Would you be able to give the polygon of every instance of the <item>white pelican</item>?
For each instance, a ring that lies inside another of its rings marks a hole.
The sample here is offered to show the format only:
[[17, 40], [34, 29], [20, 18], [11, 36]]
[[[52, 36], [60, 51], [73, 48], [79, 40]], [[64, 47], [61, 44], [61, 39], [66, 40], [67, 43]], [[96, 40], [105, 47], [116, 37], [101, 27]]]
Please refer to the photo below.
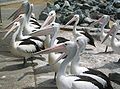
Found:
[[76, 42], [77, 40], [78, 48], [78, 49], [75, 57], [71, 63], [71, 73], [77, 75], [81, 74], [82, 75], [88, 76], [96, 80], [101, 84], [102, 84], [102, 85], [105, 89], [105, 87], [109, 88], [106, 86], [110, 86], [110, 84], [109, 80], [107, 76], [101, 72], [100, 71], [89, 68], [83, 67], [80, 66], [80, 58], [79, 54], [83, 52], [85, 49], [87, 44], [91, 42], [88, 42], [88, 39], [84, 36], [79, 36], [78, 38], [77, 36]]
[[[21, 4], [20, 8], [19, 8], [8, 18], [9, 20], [12, 16], [14, 21], [20, 14], [27, 14], [27, 12], [30, 8], [30, 5], [32, 5], [32, 9], [33, 8], [33, 4], [30, 4], [28, 1], [29, 0], [25, 0], [24, 2], [23, 0], [22, 6]], [[41, 26], [37, 19], [36, 20], [35, 15], [32, 10], [31, 15], [29, 19], [29, 23], [28, 24], [32, 27], [37, 28], [35, 29], [40, 29]]]
[[[17, 32], [16, 30], [12, 37], [11, 45], [12, 47], [11, 48], [11, 52], [15, 55], [19, 57], [24, 57], [25, 59], [24, 58], [24, 63], [26, 63], [26, 59], [31, 57], [34, 55], [32, 53], [39, 51], [43, 49], [44, 49], [44, 43], [40, 39], [36, 37], [32, 37], [20, 40], [16, 41], [18, 40], [16, 40], [18, 35], [21, 31], [21, 25], [20, 24], [22, 23], [18, 22], [15, 22], [12, 27], [9, 31], [10, 32], [7, 32], [3, 38], [4, 40], [10, 33], [11, 31], [12, 33], [13, 29], [17, 28]], [[39, 31], [39, 35], [47, 35], [49, 34], [53, 35], [54, 33], [54, 32], [51, 26], [47, 26], [49, 27], [49, 31], [48, 28], [45, 27], [43, 28]], [[35, 39], [38, 40], [38, 39], [42, 42], [42, 46], [40, 48], [35, 41]], [[22, 20], [23, 19], [19, 20], [22, 21]]]
[[[28, 40], [28, 39], [35, 42], [39, 47], [39, 48], [43, 48], [44, 46], [44, 42], [46, 38], [46, 36], [42, 35], [44, 36], [40, 36], [40, 32], [39, 35], [39, 37], [26, 35], [22, 34], [25, 32], [22, 32], [26, 29], [24, 29], [25, 25], [25, 21], [26, 19], [25, 18], [27, 15], [23, 14], [20, 14], [19, 17], [16, 18], [15, 21], [19, 21], [20, 23], [20, 25], [18, 29], [19, 29], [19, 32], [17, 36], [17, 40]], [[28, 13], [28, 15], [29, 15], [32, 11], [32, 10], [31, 8]], [[10, 32], [12, 31], [8, 31], [8, 35]], [[32, 8], [32, 4], [31, 7]], [[11, 23], [10, 25], [12, 25]], [[28, 16], [28, 17], [29, 17], [30, 16]], [[49, 30], [48, 31], [49, 33]], [[47, 31], [46, 30], [46, 32], [47, 32]]]
[[[68, 41], [69, 41], [69, 40], [62, 37], [57, 37], [58, 31], [59, 33], [60, 25], [61, 24], [53, 22], [49, 25], [45, 26], [44, 29], [46, 27], [46, 30], [48, 27], [48, 30], [50, 25], [51, 25], [53, 30], [54, 35], [53, 33], [52, 37], [52, 39], [50, 35], [47, 35], [46, 38], [45, 42], [44, 45], [45, 43], [45, 48], [51, 47], [57, 44], [62, 43]], [[53, 65], [51, 64], [55, 63], [56, 59], [62, 54], [60, 53], [49, 53], [48, 56], [48, 61], [49, 65]], [[55, 72], [54, 81], [56, 77], [56, 74], [62, 61], [65, 59], [63, 58], [64, 59], [60, 61], [53, 66], [52, 67]], [[34, 32], [34, 33], [30, 35], [35, 36], [39, 35], [39, 31], [36, 32]], [[41, 35], [41, 32], [40, 33]]]
[[[20, 25], [20, 23], [19, 22], [15, 22], [10, 30], [10, 31], [16, 28], [17, 28], [17, 32], [16, 30], [12, 37], [11, 44], [11, 51], [10, 49], [11, 53], [13, 53], [15, 56], [20, 57], [24, 57], [24, 64], [26, 64], [28, 58], [34, 57], [33, 56], [32, 52], [33, 53], [39, 51], [40, 51], [40, 49], [38, 45], [34, 42], [30, 40], [24, 40], [16, 41], [16, 38], [20, 30], [21, 29], [18, 29]], [[9, 33], [7, 33], [4, 37], [3, 39], [6, 38]]]
[[75, 21], [73, 28], [73, 31], [72, 32], [75, 39], [79, 36], [82, 36], [84, 34], [80, 34], [84, 31], [77, 31], [76, 29], [78, 22], [79, 24], [79, 19], [80, 19], [78, 14], [75, 14], [72, 19], [68, 22], [67, 21], [66, 25], [70, 24]]
[[[114, 52], [118, 54], [120, 54], [120, 41], [116, 40], [116, 35], [118, 31], [120, 28], [120, 21], [118, 19], [113, 25], [111, 28], [111, 29], [103, 40], [102, 43], [106, 42], [105, 41], [105, 39], [106, 41], [110, 34], [111, 36], [112, 34], [111, 42], [111, 46]], [[117, 62], [120, 62], [120, 58], [119, 61]]]
[[[32, 33], [36, 31], [39, 31], [41, 27], [43, 27], [50, 24], [51, 23], [55, 21], [56, 15], [55, 11], [54, 10], [50, 12], [49, 13], [47, 18], [44, 22], [42, 26], [41, 26], [37, 20], [32, 16], [33, 8], [33, 4], [31, 4], [28, 2], [24, 2], [23, 4], [14, 14], [17, 12], [18, 12], [17, 15], [19, 18], [20, 14], [19, 12], [21, 12], [21, 10], [24, 10], [24, 26], [25, 24], [24, 29], [25, 29], [23, 33], [25, 35], [31, 34]], [[13, 21], [7, 26], [5, 27], [7, 28], [16, 21], [18, 21], [16, 19]]]
[[[100, 39], [102, 41], [105, 37], [107, 35], [104, 30], [105, 26], [106, 26], [110, 19], [110, 16], [108, 15], [103, 15], [100, 19], [91, 24], [92, 25], [94, 25], [98, 23], [101, 25]], [[108, 47], [111, 47], [111, 43], [110, 45], [111, 40], [111, 36], [109, 36], [109, 37], [104, 43], [106, 46], [105, 52], [107, 52]], [[116, 37], [115, 40], [117, 41]]]
[[[75, 14], [71, 20], [67, 23], [66, 24], [66, 25], [70, 24], [75, 21], [73, 28], [73, 31], [72, 32], [75, 40], [77, 39], [75, 38], [82, 36], [83, 38], [84, 36], [86, 40], [86, 44], [87, 43], [91, 45], [95, 46], [93, 37], [86, 31], [85, 30], [83, 31], [77, 31], [76, 29], [77, 25], [79, 22], [79, 15], [77, 14]], [[84, 48], [85, 48], [85, 47], [84, 46]]]
[[[77, 75], [71, 74], [66, 74], [66, 70], [67, 66], [69, 63], [70, 62], [75, 59], [77, 55], [76, 54], [79, 49], [78, 48], [77, 44], [78, 44], [80, 43], [75, 43], [79, 41], [73, 42], [69, 41], [69, 42], [62, 43], [56, 46], [49, 48], [46, 49], [36, 53], [34, 54], [42, 54], [54, 52], [64, 52], [67, 56], [60, 66], [59, 71], [58, 69], [56, 81], [58, 89], [113, 89], [111, 85], [103, 87], [103, 85], [99, 82], [90, 76], [88, 76], [83, 74], [79, 75], [81, 74]], [[110, 84], [110, 81], [109, 82]]]
[[30, 7], [30, 2], [29, 4], [28, 0], [24, 0], [21, 6], [19, 7], [21, 8], [19, 8], [11, 14], [9, 18], [8, 18], [9, 20], [12, 16], [13, 18], [13, 20], [17, 18], [20, 14], [22, 14], [26, 13], [27, 9], [31, 8]]

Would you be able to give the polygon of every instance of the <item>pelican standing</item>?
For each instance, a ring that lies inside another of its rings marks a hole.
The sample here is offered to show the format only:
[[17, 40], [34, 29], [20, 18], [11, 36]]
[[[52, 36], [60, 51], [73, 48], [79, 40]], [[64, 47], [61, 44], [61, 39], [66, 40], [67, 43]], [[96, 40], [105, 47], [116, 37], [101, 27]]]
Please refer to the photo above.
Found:
[[[13, 35], [12, 37], [11, 44], [11, 52], [18, 57], [24, 57], [24, 65], [26, 63], [28, 58], [34, 57], [34, 55], [32, 53], [39, 51], [43, 49], [44, 49], [43, 44], [40, 48], [38, 44], [37, 46], [37, 43], [36, 43], [32, 40], [29, 38], [33, 38], [35, 37], [26, 38], [28, 39], [17, 40], [17, 37], [20, 32], [21, 32], [20, 25], [21, 27], [20, 23], [21, 24], [20, 22], [15, 22], [12, 27], [9, 31], [10, 32], [7, 32], [3, 38], [4, 39], [16, 28], [17, 29]], [[53, 34], [51, 33], [55, 31], [51, 31], [53, 30], [50, 26], [48, 31], [45, 26], [44, 28], [40, 30], [39, 35], [44, 35]], [[22, 22], [22, 19], [21, 20]]]
[[[43, 35], [43, 36], [40, 36], [40, 33], [39, 33], [39, 36], [30, 36], [30, 35], [25, 35], [23, 34], [24, 33], [23, 31], [24, 31], [25, 29], [24, 29], [24, 26], [25, 26], [25, 21], [26, 20], [25, 17], [27, 16], [25, 14], [21, 14], [16, 18], [15, 21], [19, 21], [20, 22], [20, 26], [18, 28], [19, 29], [19, 32], [17, 36], [17, 40], [28, 40], [28, 39], [34, 42], [39, 46], [39, 48], [44, 48], [44, 42], [46, 38], [46, 36]], [[29, 10], [28, 15], [31, 13], [32, 9]], [[11, 31], [8, 31], [9, 34]], [[32, 8], [32, 5], [31, 5], [31, 8]], [[11, 23], [10, 25], [12, 25]], [[29, 16], [28, 16], [29, 17]], [[49, 32], [49, 31], [48, 32]]]
[[[116, 40], [116, 35], [118, 31], [120, 28], [120, 21], [118, 19], [113, 25], [111, 28], [111, 29], [103, 40], [102, 43], [104, 43], [107, 39], [109, 36], [110, 35], [112, 35], [111, 42], [112, 43], [110, 43], [112, 48], [115, 53], [120, 54], [120, 41]], [[117, 62], [120, 62], [120, 58], [119, 61]]]
[[[18, 29], [20, 25], [20, 23], [19, 22], [15, 22], [10, 30], [11, 31], [16, 28], [17, 28], [17, 32], [16, 30], [12, 37], [12, 39], [10, 45], [11, 43], [11, 50], [9, 51], [13, 52], [11, 53], [18, 57], [24, 57], [24, 64], [26, 64], [28, 58], [34, 57], [33, 56], [32, 52], [33, 53], [39, 51], [40, 51], [39, 46], [34, 42], [30, 40], [24, 40], [16, 41], [16, 38], [19, 32], [19, 29]], [[7, 33], [4, 37], [3, 39], [6, 38], [9, 33]]]
[[[91, 24], [92, 25], [94, 25], [98, 23], [101, 25], [100, 39], [102, 41], [105, 37], [107, 34], [105, 32], [105, 27], [109, 21], [110, 20], [110, 16], [108, 15], [103, 15], [100, 19]], [[111, 36], [109, 36], [109, 37], [104, 43], [106, 46], [105, 52], [107, 52], [108, 47], [111, 47], [111, 42], [110, 44], [111, 40]], [[116, 37], [115, 40], [117, 41]]]
[[38, 54], [41, 53], [39, 54], [54, 52], [64, 52], [67, 56], [60, 66], [59, 70], [58, 71], [56, 81], [58, 89], [114, 89], [111, 86], [107, 88], [102, 86], [102, 84], [101, 84], [96, 80], [89, 76], [83, 75], [84, 74], [80, 75], [75, 75], [69, 74], [71, 75], [66, 74], [66, 70], [67, 66], [69, 63], [70, 62], [76, 58], [76, 54], [78, 49], [76, 48], [78, 47], [76, 42], [77, 42], [79, 41], [74, 42], [68, 41], [70, 42], [66, 42], [50, 48], [48, 48], [42, 51], [36, 53], [34, 54]]

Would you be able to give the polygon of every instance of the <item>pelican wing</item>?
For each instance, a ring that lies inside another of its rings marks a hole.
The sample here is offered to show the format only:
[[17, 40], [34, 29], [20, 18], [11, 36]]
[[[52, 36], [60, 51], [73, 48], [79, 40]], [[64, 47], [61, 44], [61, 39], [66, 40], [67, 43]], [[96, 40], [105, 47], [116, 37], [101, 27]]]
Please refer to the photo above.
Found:
[[39, 46], [34, 42], [29, 40], [27, 40], [22, 42], [21, 42], [17, 48], [17, 49], [28, 53], [32, 53], [36, 52], [40, 50]]

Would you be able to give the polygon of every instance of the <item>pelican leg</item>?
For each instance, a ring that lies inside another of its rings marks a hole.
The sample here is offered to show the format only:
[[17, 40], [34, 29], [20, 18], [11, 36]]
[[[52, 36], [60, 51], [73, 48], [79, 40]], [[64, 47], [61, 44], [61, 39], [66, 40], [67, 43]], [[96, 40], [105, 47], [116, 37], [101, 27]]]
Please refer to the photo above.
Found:
[[[33, 59], [31, 59], [31, 62], [32, 62], [32, 70], [33, 70], [33, 75], [34, 75], [34, 83], [35, 83], [35, 88], [37, 88], [37, 78], [36, 78], [35, 65], [34, 65]], [[32, 58], [32, 57], [31, 57]]]
[[24, 56], [23, 63], [23, 65], [26, 65], [27, 64], [27, 60]]
[[106, 46], [105, 52], [107, 52], [108, 46]]
[[54, 80], [56, 83], [56, 77], [57, 73], [55, 71]]
[[53, 81], [51, 81], [52, 84], [56, 84], [56, 73], [57, 75], [56, 71], [54, 77]]

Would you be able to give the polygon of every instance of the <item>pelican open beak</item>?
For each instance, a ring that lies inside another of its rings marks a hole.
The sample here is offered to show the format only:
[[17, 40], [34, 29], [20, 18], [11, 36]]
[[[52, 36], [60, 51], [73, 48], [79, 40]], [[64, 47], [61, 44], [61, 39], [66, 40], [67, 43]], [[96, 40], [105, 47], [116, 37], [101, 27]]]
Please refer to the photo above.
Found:
[[21, 14], [27, 13], [29, 8], [30, 8], [30, 3], [29, 2], [25, 0], [20, 7], [21, 8], [19, 8], [14, 12], [13, 13], [8, 19], [12, 18], [13, 16], [13, 21], [15, 19]]
[[117, 26], [116, 25], [118, 24], [114, 23], [112, 27], [108, 33], [103, 40], [102, 43], [106, 42], [104, 41], [110, 36], [108, 35], [112, 35], [115, 31], [117, 28], [116, 29]]
[[10, 30], [6, 33], [2, 39], [4, 40], [12, 31], [18, 27], [18, 25], [14, 24]]
[[41, 28], [46, 26], [47, 25], [48, 25], [54, 21], [56, 16], [57, 15], [48, 15], [48, 16], [42, 25]]

